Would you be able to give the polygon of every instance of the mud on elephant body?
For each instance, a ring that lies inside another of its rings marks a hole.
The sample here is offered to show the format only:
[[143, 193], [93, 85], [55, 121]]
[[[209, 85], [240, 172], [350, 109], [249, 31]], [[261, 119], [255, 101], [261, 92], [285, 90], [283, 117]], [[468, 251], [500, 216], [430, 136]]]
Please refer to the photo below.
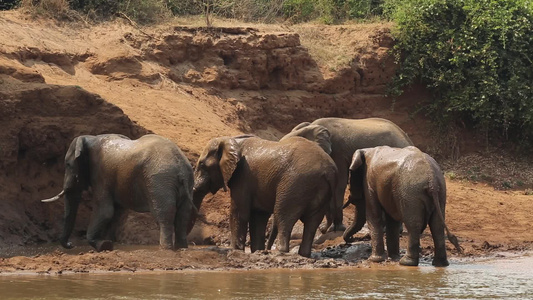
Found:
[[333, 197], [337, 170], [331, 158], [314, 143], [299, 137], [294, 137], [282, 142], [275, 142], [249, 136], [215, 138], [210, 141], [199, 158], [195, 172], [194, 202], [198, 210], [204, 197], [208, 192], [215, 193], [221, 188], [229, 187], [231, 194], [231, 209], [230, 216], [231, 244], [234, 249], [244, 250], [247, 231], [249, 226], [251, 251], [261, 250], [265, 249], [265, 232], [269, 216], [274, 215], [273, 224], [279, 231], [280, 252], [288, 252], [290, 236], [294, 224], [300, 219], [304, 224], [303, 240], [299, 250], [300, 255], [310, 257], [314, 235], [326, 212], [334, 203]]
[[90, 187], [94, 198], [93, 211], [87, 233], [88, 242], [99, 251], [112, 249], [112, 240], [115, 240], [115, 231], [129, 208], [137, 212], [151, 212], [160, 226], [160, 244], [162, 248], [174, 248], [173, 238], [175, 235], [175, 247], [187, 248], [187, 234], [189, 230], [191, 213], [194, 209], [192, 204], [193, 172], [191, 164], [178, 147], [168, 139], [155, 135], [146, 135], [136, 140], [131, 140], [125, 136], [114, 134], [105, 134], [94, 136], [86, 135], [74, 138], [65, 156], [65, 173], [63, 190], [58, 196], [42, 201], [51, 202], [65, 195], [65, 216], [63, 232], [59, 240], [64, 248], [73, 248], [72, 244], [68, 241], [74, 225], [82, 192]]
[[[281, 141], [294, 136], [300, 136], [318, 143], [332, 158], [338, 169], [336, 194], [336, 198], [338, 210], [334, 222], [334, 229], [341, 230], [345, 228], [342, 223], [343, 219], [342, 204], [348, 182], [349, 168], [354, 152], [359, 149], [367, 148], [386, 145], [388, 146], [401, 148], [414, 145], [406, 133], [394, 123], [388, 120], [379, 118], [355, 119], [331, 118], [320, 118], [311, 123], [305, 122], [298, 125], [289, 133], [281, 139]], [[355, 195], [351, 202], [355, 204], [356, 208], [357, 219], [363, 219], [359, 216], [365, 213], [361, 208], [363, 199], [360, 195]], [[326, 139], [325, 130], [329, 133]], [[327, 224], [331, 223], [330, 219]]]
[[445, 223], [446, 185], [442, 171], [435, 160], [415, 147], [393, 148], [386, 146], [356, 150], [350, 168], [350, 193], [356, 195], [362, 195], [365, 201], [361, 208], [366, 211], [366, 215], [357, 217], [363, 220], [358, 219], [344, 232], [344, 238], [348, 243], [353, 241], [352, 235], [359, 231], [367, 219], [372, 241], [372, 254], [369, 260], [377, 262], [385, 260], [383, 237], [383, 226], [386, 221], [386, 236], [388, 256], [394, 259], [399, 258], [399, 225], [403, 222], [408, 230], [408, 246], [407, 253], [400, 261], [401, 265], [417, 266], [419, 261], [420, 243], [420, 235], [429, 224], [434, 243], [435, 251], [433, 265], [440, 266], [448, 266], [444, 232], [445, 228], [449, 239], [461, 253], [461, 249], [456, 237], [450, 233]]

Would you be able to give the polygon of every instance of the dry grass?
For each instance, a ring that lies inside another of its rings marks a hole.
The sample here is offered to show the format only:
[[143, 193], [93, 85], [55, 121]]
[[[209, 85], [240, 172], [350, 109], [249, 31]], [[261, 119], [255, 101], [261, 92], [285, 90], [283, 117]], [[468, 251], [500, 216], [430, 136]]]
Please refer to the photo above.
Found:
[[[292, 31], [290, 27], [286, 25], [281, 23], [275, 24], [270, 24], [249, 22], [241, 21], [243, 20], [224, 18], [215, 16], [211, 16], [210, 19], [213, 27], [251, 27], [256, 28], [262, 31], [283, 32]], [[172, 25], [179, 25], [197, 27], [202, 27], [206, 26], [206, 18], [202, 15], [193, 15], [191, 16], [181, 16], [172, 18], [161, 24], [161, 25], [165, 26]]]
[[21, 0], [21, 8], [40, 14], [47, 14], [51, 16], [55, 14], [62, 14], [68, 12], [70, 9], [68, 0], [42, 0], [38, 1], [30, 0]]
[[330, 72], [335, 72], [345, 67], [349, 67], [357, 52], [363, 54], [373, 46], [371, 37], [377, 29], [384, 27], [390, 27], [391, 24], [380, 23], [366, 24], [355, 24], [355, 23], [343, 25], [332, 26], [308, 23], [290, 26], [291, 30], [299, 34], [303, 46], [307, 48], [312, 56], [323, 71]]
[[321, 31], [319, 25], [310, 25], [307, 24], [303, 25], [295, 25], [291, 28], [300, 35], [301, 44], [308, 49], [309, 52], [316, 62], [322, 69], [334, 72], [341, 68], [349, 66], [353, 57], [351, 54], [354, 50], [349, 48], [346, 44], [335, 42], [322, 30]]
[[497, 189], [507, 190], [510, 189], [524, 190], [525, 195], [533, 194], [532, 190], [533, 186], [533, 160], [517, 156], [513, 156], [508, 153], [493, 150], [480, 153], [470, 154], [463, 156], [456, 160], [449, 159], [441, 162], [443, 168], [447, 177], [453, 180], [466, 180], [476, 182], [484, 182], [492, 185]]
[[22, 0], [20, 5], [20, 9], [24, 12], [28, 13], [33, 17], [43, 17], [51, 19], [65, 20], [70, 21], [81, 21], [87, 26], [87, 18], [85, 18], [81, 14], [76, 11], [70, 9], [68, 0], [42, 0], [38, 1], [30, 0]]

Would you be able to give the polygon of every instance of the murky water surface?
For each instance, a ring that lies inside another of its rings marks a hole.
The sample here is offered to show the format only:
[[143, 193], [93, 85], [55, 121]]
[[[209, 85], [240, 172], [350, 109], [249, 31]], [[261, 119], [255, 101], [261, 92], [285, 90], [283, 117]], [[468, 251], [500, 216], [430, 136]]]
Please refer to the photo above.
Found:
[[97, 274], [46, 276], [0, 276], [0, 299], [182, 299], [211, 299], [222, 298], [245, 299], [288, 299], [360, 298], [373, 299], [440, 299], [444, 298], [463, 299], [484, 298], [531, 299], [533, 295], [533, 256], [525, 257], [472, 264], [453, 264], [447, 268], [436, 268], [426, 265], [415, 268], [395, 266], [384, 268], [356, 268], [337, 270], [288, 270], [197, 272], [128, 274]]

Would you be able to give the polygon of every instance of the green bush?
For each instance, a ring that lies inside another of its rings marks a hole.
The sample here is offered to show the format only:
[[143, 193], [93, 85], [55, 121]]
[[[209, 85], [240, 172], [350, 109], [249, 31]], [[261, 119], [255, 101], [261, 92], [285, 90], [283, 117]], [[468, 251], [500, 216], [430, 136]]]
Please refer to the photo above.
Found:
[[304, 22], [317, 19], [327, 24], [338, 23], [350, 19], [358, 19], [381, 15], [382, 11], [383, 0], [285, 0], [283, 4], [284, 13], [287, 18], [294, 22]]
[[368, 18], [374, 16], [381, 16], [382, 12], [383, 1], [379, 0], [345, 0], [345, 4], [346, 8], [347, 18], [351, 19], [355, 19]]
[[20, 0], [0, 0], [0, 10], [8, 10], [16, 7], [20, 2]]
[[[530, 0], [401, 0], [389, 1], [385, 8], [398, 25], [394, 33], [397, 42], [395, 46], [397, 60], [401, 64], [392, 86], [392, 94], [400, 94], [403, 87], [419, 81], [428, 86], [434, 95], [432, 102], [426, 107], [431, 116], [441, 124], [451, 124], [458, 122], [479, 127], [489, 132], [532, 142], [533, 136], [533, 5]], [[393, 2], [397, 7], [390, 7]]]

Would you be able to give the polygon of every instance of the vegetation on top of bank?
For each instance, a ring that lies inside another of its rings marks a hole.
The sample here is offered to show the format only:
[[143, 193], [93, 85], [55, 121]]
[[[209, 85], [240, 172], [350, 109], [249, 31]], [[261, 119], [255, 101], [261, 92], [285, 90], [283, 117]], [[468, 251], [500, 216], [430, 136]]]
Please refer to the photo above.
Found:
[[10, 9], [20, 6], [30, 8], [42, 12], [55, 9], [58, 7], [69, 8], [94, 18], [106, 19], [118, 13], [124, 14], [133, 20], [142, 24], [156, 23], [170, 16], [205, 15], [208, 22], [211, 16], [267, 23], [278, 21], [287, 21], [293, 23], [305, 22], [315, 20], [328, 24], [341, 23], [347, 20], [369, 18], [373, 16], [381, 15], [383, 3], [391, 0], [0, 0], [0, 9]]
[[93, 19], [104, 19], [119, 15], [142, 24], [154, 23], [175, 15], [204, 15], [207, 27], [211, 25], [211, 16], [215, 16], [264, 23], [280, 22], [296, 23], [317, 20], [328, 25], [353, 20], [374, 20], [378, 18], [392, 20], [397, 24], [393, 33], [396, 40], [395, 53], [399, 66], [397, 75], [391, 84], [391, 94], [398, 95], [408, 86], [414, 83], [422, 83], [430, 89], [434, 96], [432, 101], [422, 107], [443, 129], [455, 125], [479, 128], [489, 136], [493, 134], [522, 141], [524, 145], [533, 144], [533, 2], [529, 0], [0, 0], [0, 9], [11, 9], [18, 3], [37, 12], [48, 12], [56, 17], [63, 11], [76, 10], [80, 15], [89, 16]]
[[407, 86], [416, 82], [425, 84], [432, 92], [434, 96], [432, 102], [425, 107], [430, 115], [441, 125], [448, 126], [452, 124], [460, 123], [482, 129], [487, 135], [500, 134], [505, 138], [515, 139], [526, 145], [533, 144], [533, 3], [529, 0], [404, 0], [398, 1], [393, 9], [388, 8], [395, 23], [396, 54], [400, 67], [396, 77], [392, 84], [392, 92], [398, 94]]

